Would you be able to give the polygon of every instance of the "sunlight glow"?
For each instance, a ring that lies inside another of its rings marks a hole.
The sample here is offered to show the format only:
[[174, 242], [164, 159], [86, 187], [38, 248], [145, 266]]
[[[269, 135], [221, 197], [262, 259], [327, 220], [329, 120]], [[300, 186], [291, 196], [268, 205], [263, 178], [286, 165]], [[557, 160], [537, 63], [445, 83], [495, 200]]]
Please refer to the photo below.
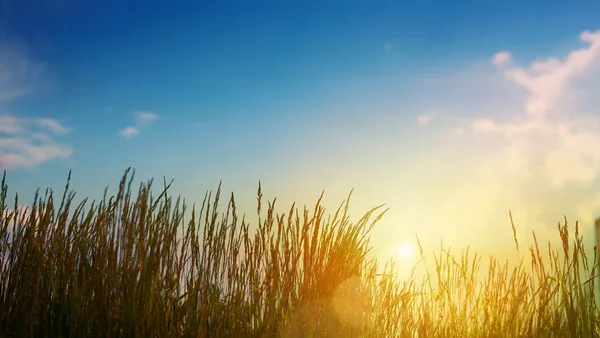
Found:
[[396, 253], [397, 255], [400, 259], [405, 261], [410, 260], [414, 257], [416, 251], [414, 245], [406, 242], [401, 244], [397, 247]]

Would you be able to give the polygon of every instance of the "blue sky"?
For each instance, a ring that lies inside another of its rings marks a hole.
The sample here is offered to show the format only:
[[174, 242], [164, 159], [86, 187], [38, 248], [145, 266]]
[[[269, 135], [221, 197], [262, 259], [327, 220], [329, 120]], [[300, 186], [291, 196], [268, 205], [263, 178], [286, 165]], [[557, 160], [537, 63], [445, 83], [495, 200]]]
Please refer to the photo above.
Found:
[[312, 203], [324, 188], [328, 202], [335, 206], [354, 187], [356, 215], [374, 205], [387, 202], [391, 210], [373, 239], [383, 248], [414, 238], [414, 232], [435, 244], [441, 236], [461, 246], [493, 233], [512, 246], [507, 210], [514, 212], [526, 238], [529, 229], [550, 232], [563, 215], [583, 221], [590, 232], [592, 219], [600, 213], [597, 175], [600, 170], [600, 157], [590, 150], [600, 145], [599, 102], [591, 93], [599, 89], [600, 39], [593, 32], [600, 30], [600, 2], [514, 1], [429, 1], [325, 2], [299, 1], [191, 3], [126, 1], [24, 0], [4, 0], [0, 25], [0, 168], [8, 170], [11, 192], [20, 192], [25, 201], [39, 187], [62, 188], [69, 169], [73, 170], [74, 188], [83, 196], [100, 197], [106, 184], [114, 187], [126, 167], [135, 166], [139, 179], [174, 177], [174, 191], [196, 202], [223, 178], [225, 190], [236, 192], [252, 212], [257, 181], [261, 180], [269, 197], [280, 196], [284, 209], [290, 201]]

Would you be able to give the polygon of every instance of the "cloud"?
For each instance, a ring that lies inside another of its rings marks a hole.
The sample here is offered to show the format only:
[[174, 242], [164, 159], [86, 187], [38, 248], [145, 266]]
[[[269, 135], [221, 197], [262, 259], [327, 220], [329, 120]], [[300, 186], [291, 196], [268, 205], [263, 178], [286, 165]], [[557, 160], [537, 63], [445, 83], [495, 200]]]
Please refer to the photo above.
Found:
[[38, 62], [34, 62], [28, 58], [25, 48], [17, 44], [0, 41], [0, 103], [4, 103], [12, 101], [22, 97], [34, 90], [41, 77], [44, 69], [44, 65]]
[[582, 42], [587, 43], [586, 47], [572, 51], [563, 60], [553, 57], [536, 61], [526, 68], [506, 65], [511, 56], [507, 51], [496, 54], [494, 63], [503, 67], [507, 81], [525, 89], [528, 95], [523, 105], [523, 114], [501, 122], [491, 118], [476, 118], [470, 122], [470, 131], [480, 135], [497, 134], [505, 139], [507, 148], [524, 158], [537, 161], [537, 168], [552, 186], [559, 188], [571, 182], [587, 184], [595, 180], [600, 169], [600, 152], [596, 151], [600, 146], [600, 118], [582, 112], [578, 112], [570, 94], [573, 86], [580, 78], [591, 76], [597, 70], [594, 66], [600, 62], [600, 31], [594, 33], [586, 31], [579, 36]]
[[146, 111], [140, 111], [135, 113], [135, 125], [125, 127], [125, 128], [120, 130], [120, 135], [127, 140], [129, 140], [139, 135], [142, 129], [147, 127], [159, 118], [158, 114]]
[[504, 66], [512, 62], [512, 57], [510, 53], [506, 51], [502, 51], [495, 54], [492, 59], [492, 64], [496, 66]]
[[158, 115], [154, 113], [150, 112], [142, 111], [141, 112], [137, 112], [135, 117], [137, 125], [141, 126], [145, 126], [148, 125], [157, 119], [158, 119]]
[[21, 121], [18, 119], [14, 117], [10, 116], [0, 116], [0, 134], [12, 134], [16, 133], [22, 129]]
[[537, 60], [530, 65], [529, 69], [525, 69], [516, 67], [506, 69], [506, 77], [511, 81], [527, 90], [530, 96], [525, 105], [525, 110], [530, 114], [544, 114], [557, 107], [559, 101], [565, 97], [569, 92], [569, 83], [578, 77], [586, 74], [598, 60], [600, 53], [600, 31], [594, 32], [585, 31], [580, 36], [581, 41], [589, 45], [585, 48], [581, 48], [570, 53], [563, 61], [556, 58], [548, 58], [544, 60]]
[[[6, 115], [0, 117], [0, 156], [0, 168], [6, 169], [10, 168], [27, 167], [33, 166], [58, 158], [68, 158], [72, 153], [71, 147], [55, 140], [56, 135], [68, 133], [68, 129], [55, 120], [51, 119], [33, 119], [21, 118]], [[8, 122], [6, 125], [1, 122]]]
[[[600, 146], [600, 116], [581, 109], [586, 96], [580, 94], [594, 91], [594, 79], [598, 79], [600, 74], [600, 31], [594, 32], [584, 31], [579, 38], [586, 46], [569, 52], [564, 58], [552, 57], [536, 60], [527, 67], [518, 67], [508, 51], [501, 51], [492, 58], [492, 63], [501, 69], [504, 75], [502, 81], [525, 90], [526, 95], [520, 103], [520, 108], [515, 111], [506, 111], [500, 116], [490, 117], [479, 114], [453, 127], [451, 134], [463, 137], [467, 132], [479, 143], [488, 141], [497, 148], [492, 152], [504, 154], [504, 161], [513, 161], [520, 172], [535, 172], [536, 179], [542, 179], [553, 188], [560, 189], [569, 184], [590, 184], [597, 179], [600, 172], [600, 152], [596, 151]], [[508, 96], [504, 101], [515, 100], [516, 96]], [[597, 102], [591, 106], [597, 107]]]
[[[594, 219], [600, 212], [600, 124], [600, 99], [596, 94], [600, 88], [600, 32], [585, 32], [579, 35], [580, 45], [560, 55], [547, 55], [524, 65], [508, 51], [498, 53], [467, 71], [462, 69], [439, 76], [442, 85], [430, 81], [424, 90], [428, 95], [427, 104], [438, 107], [435, 117], [437, 124], [444, 127], [437, 147], [433, 148], [430, 142], [427, 153], [421, 155], [419, 174], [427, 178], [428, 182], [438, 182], [429, 192], [440, 201], [431, 212], [431, 223], [448, 222], [452, 228], [472, 226], [473, 233], [485, 233], [492, 238], [502, 237], [508, 223], [507, 211], [512, 210], [522, 240], [535, 229], [538, 239], [553, 240], [555, 225], [565, 214], [571, 222], [579, 219], [581, 228], [588, 233], [593, 230]], [[436, 87], [441, 86], [439, 93], [430, 94]], [[432, 236], [439, 234], [432, 230]]]
[[422, 115], [418, 117], [417, 122], [421, 125], [426, 125], [430, 123], [433, 117], [433, 115], [431, 114], [425, 114], [427, 115]]
[[47, 118], [30, 118], [1, 112], [7, 110], [6, 106], [12, 102], [25, 96], [34, 91], [42, 76], [44, 66], [30, 59], [22, 46], [0, 42], [0, 168], [3, 169], [34, 166], [58, 158], [67, 158], [72, 152], [71, 147], [56, 140], [57, 136], [67, 134], [71, 131], [55, 119]]
[[394, 46], [390, 43], [385, 43], [383, 47], [385, 51], [390, 51], [393, 47]]
[[40, 118], [35, 121], [38, 125], [44, 129], [45, 129], [54, 134], [59, 135], [63, 134], [67, 134], [71, 131], [67, 128], [66, 128], [59, 123], [55, 120], [47, 118]]
[[138, 135], [139, 133], [139, 129], [135, 127], [130, 126], [125, 128], [120, 131], [121, 136], [122, 136], [126, 139], [130, 139]]

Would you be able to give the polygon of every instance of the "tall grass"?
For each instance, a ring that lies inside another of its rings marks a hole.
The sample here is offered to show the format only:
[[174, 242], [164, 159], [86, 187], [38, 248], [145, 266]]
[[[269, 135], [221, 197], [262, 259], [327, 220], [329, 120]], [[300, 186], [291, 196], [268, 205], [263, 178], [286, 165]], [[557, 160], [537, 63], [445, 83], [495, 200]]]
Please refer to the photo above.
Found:
[[22, 210], [16, 195], [13, 208], [8, 206], [8, 189], [4, 173], [0, 193], [0, 336], [37, 337], [147, 337], [516, 337], [600, 337], [598, 310], [595, 299], [597, 256], [587, 258], [577, 224], [574, 238], [570, 237], [568, 224], [559, 225], [559, 235], [564, 247], [554, 250], [549, 246], [545, 257], [536, 241], [528, 257], [515, 267], [491, 257], [486, 279], [477, 279], [482, 257], [467, 250], [458, 256], [443, 248], [431, 258], [421, 250], [422, 263], [427, 269], [427, 277], [418, 283], [415, 277], [401, 280], [394, 275], [394, 262], [380, 263], [369, 259], [369, 233], [385, 212], [380, 205], [352, 223], [348, 210], [349, 196], [333, 214], [326, 214], [319, 198], [312, 210], [297, 208], [294, 204], [283, 214], [275, 212], [275, 201], [264, 203], [259, 183], [257, 205], [258, 223], [252, 226], [237, 214], [234, 194], [220, 210], [221, 189], [206, 194], [201, 205], [188, 210], [183, 199], [170, 196], [165, 181], [157, 196], [152, 193], [152, 181], [141, 183], [137, 190], [132, 190], [134, 175], [128, 170], [122, 178], [116, 196], [108, 197], [106, 191], [102, 201], [84, 201], [76, 206], [68, 183], [59, 202], [49, 190], [43, 196], [36, 194], [30, 209]]

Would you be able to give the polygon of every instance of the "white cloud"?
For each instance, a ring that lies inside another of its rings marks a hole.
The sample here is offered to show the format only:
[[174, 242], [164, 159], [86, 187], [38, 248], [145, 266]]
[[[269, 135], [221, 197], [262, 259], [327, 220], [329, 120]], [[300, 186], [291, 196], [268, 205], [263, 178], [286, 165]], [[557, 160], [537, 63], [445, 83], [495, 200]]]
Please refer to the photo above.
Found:
[[506, 75], [511, 81], [527, 90], [530, 96], [525, 105], [526, 111], [531, 114], [544, 114], [553, 109], [560, 108], [556, 105], [569, 93], [569, 88], [570, 82], [580, 76], [585, 75], [598, 60], [600, 53], [600, 31], [593, 33], [585, 30], [580, 36], [581, 41], [587, 43], [587, 47], [576, 50], [572, 52], [562, 61], [556, 58], [548, 58], [544, 60], [538, 60], [531, 64], [530, 69], [525, 69], [518, 67], [510, 68], [506, 70]]
[[[431, 171], [418, 173], [432, 181], [439, 176], [443, 177], [431, 191], [431, 195], [444, 196], [445, 207], [436, 206], [431, 214], [438, 218], [430, 222], [446, 221], [455, 226], [472, 226], [482, 233], [494, 233], [495, 238], [503, 234], [505, 229], [510, 241], [507, 211], [512, 210], [521, 241], [530, 238], [527, 234], [534, 230], [540, 239], [553, 240], [555, 225], [565, 214], [572, 223], [579, 219], [582, 231], [591, 232], [594, 219], [600, 212], [600, 196], [597, 192], [600, 186], [600, 100], [596, 94], [600, 86], [600, 32], [585, 32], [580, 35], [581, 45], [565, 53], [538, 59], [525, 66], [519, 65], [509, 52], [493, 58], [484, 65], [477, 64], [471, 72], [460, 71], [444, 75], [443, 90], [431, 96], [428, 91], [428, 103], [441, 107], [436, 113], [435, 120], [442, 120], [447, 128], [442, 133], [439, 146], [422, 155], [425, 163], [420, 166]], [[455, 95], [469, 93], [454, 102]], [[458, 209], [465, 214], [457, 214]]]
[[41, 118], [36, 120], [36, 123], [41, 127], [45, 129], [46, 129], [52, 133], [58, 135], [63, 134], [67, 134], [71, 131], [67, 128], [66, 128], [59, 123], [55, 120], [47, 118]]
[[431, 114], [425, 114], [427, 115], [422, 115], [418, 117], [417, 122], [421, 125], [426, 125], [430, 123], [433, 117], [433, 115]]
[[502, 51], [495, 54], [492, 59], [492, 64], [496, 66], [503, 66], [508, 64], [512, 62], [512, 57], [510, 53], [506, 51]]
[[54, 139], [54, 135], [67, 133], [68, 129], [55, 120], [51, 119], [42, 119], [44, 122], [40, 124], [38, 119], [17, 118], [19, 117], [5, 115], [0, 117], [0, 122], [9, 122], [4, 128], [0, 128], [0, 169], [13, 168], [34, 166], [57, 158], [67, 158], [72, 154], [72, 150], [70, 146], [59, 142]]
[[586, 31], [579, 38], [589, 46], [571, 52], [562, 60], [554, 57], [535, 61], [527, 68], [505, 66], [511, 55], [507, 52], [501, 52], [494, 57], [494, 63], [503, 66], [507, 80], [525, 89], [528, 94], [523, 106], [524, 115], [501, 122], [490, 118], [477, 118], [471, 121], [470, 128], [475, 134], [498, 134], [504, 137], [507, 142], [506, 147], [519, 153], [525, 159], [535, 159], [543, 164], [539, 169], [553, 187], [561, 187], [571, 182], [589, 183], [595, 179], [600, 171], [600, 152], [595, 150], [600, 149], [600, 119], [577, 111], [573, 102], [568, 100], [572, 85], [579, 79], [593, 74], [596, 70], [593, 66], [600, 62], [600, 31], [593, 33]]
[[0, 41], [0, 102], [8, 102], [22, 97], [34, 90], [43, 72], [43, 64], [33, 61], [28, 58], [25, 50], [22, 46], [12, 43]]
[[121, 136], [122, 136], [126, 139], [130, 139], [138, 135], [139, 133], [139, 129], [135, 127], [130, 126], [125, 128], [120, 131]]
[[385, 51], [390, 51], [392, 48], [393, 47], [391, 43], [385, 43], [384, 46], [383, 45]]
[[0, 116], [0, 134], [13, 134], [19, 132], [22, 128], [20, 120], [14, 117], [10, 116]]
[[[535, 173], [536, 179], [544, 179], [546, 183], [555, 188], [562, 188], [571, 183], [589, 184], [598, 178], [600, 171], [600, 126], [600, 116], [578, 109], [583, 105], [577, 100], [586, 97], [579, 95], [589, 90], [593, 91], [594, 85], [581, 80], [598, 79], [600, 76], [600, 43], [600, 31], [594, 33], [585, 31], [579, 37], [587, 45], [573, 51], [563, 58], [551, 57], [537, 60], [526, 67], [515, 66], [509, 52], [505, 51], [495, 54], [492, 63], [501, 68], [505, 76], [504, 80], [513, 85], [525, 89], [526, 95], [521, 103], [520, 110], [505, 112], [502, 116], [488, 117], [479, 115], [453, 128], [452, 135], [462, 135], [468, 131], [476, 138], [476, 145], [489, 140], [491, 144], [504, 148], [493, 150], [494, 154], [502, 153], [505, 157], [503, 161], [511, 161], [520, 165], [511, 167], [520, 173], [527, 172]], [[517, 96], [509, 96], [503, 101], [514, 101]], [[579, 96], [574, 95], [575, 87]]]
[[147, 127], [159, 118], [158, 114], [146, 111], [140, 111], [135, 113], [135, 125], [128, 126], [120, 131], [121, 136], [127, 140], [132, 139], [140, 134], [142, 129]]
[[137, 125], [141, 126], [145, 126], [153, 122], [157, 119], [158, 119], [158, 114], [150, 112], [144, 111], [140, 111], [142, 112], [137, 112], [135, 117]]
[[[28, 118], [0, 112], [0, 168], [2, 169], [34, 166], [58, 158], [66, 158], [72, 153], [72, 149], [67, 145], [54, 140], [56, 136], [69, 133], [69, 129], [54, 119], [48, 118]], [[23, 97], [33, 91], [40, 80], [43, 72], [43, 66], [29, 59], [21, 46], [0, 42], [0, 104], [7, 105], [13, 101]]]

